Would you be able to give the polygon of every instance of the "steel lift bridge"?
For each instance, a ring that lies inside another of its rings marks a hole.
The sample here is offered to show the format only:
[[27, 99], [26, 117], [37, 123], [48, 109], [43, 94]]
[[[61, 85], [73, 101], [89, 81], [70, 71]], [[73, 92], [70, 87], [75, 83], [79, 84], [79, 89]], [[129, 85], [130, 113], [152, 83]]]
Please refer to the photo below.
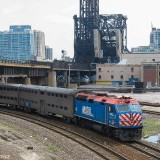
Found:
[[127, 51], [127, 25], [126, 23], [127, 17], [121, 14], [110, 14], [99, 15], [99, 0], [80, 0], [80, 17], [76, 17], [78, 16], [74, 14], [74, 61], [80, 63], [115, 63], [119, 62], [120, 58], [120, 56], [126, 49]]

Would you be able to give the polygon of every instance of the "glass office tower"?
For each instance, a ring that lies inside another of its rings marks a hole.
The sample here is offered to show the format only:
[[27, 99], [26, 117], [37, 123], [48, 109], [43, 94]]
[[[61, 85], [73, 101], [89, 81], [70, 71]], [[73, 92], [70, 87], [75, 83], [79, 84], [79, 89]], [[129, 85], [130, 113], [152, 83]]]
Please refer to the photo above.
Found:
[[12, 60], [20, 60], [18, 61], [33, 60], [34, 58], [34, 35], [32, 29], [31, 31], [31, 26], [27, 25], [12, 25], [11, 27], [10, 25], [9, 31], [1, 31], [0, 34], [0, 57], [1, 59]]
[[154, 48], [155, 49], [160, 49], [160, 29], [152, 28], [152, 32], [150, 34], [150, 46]]

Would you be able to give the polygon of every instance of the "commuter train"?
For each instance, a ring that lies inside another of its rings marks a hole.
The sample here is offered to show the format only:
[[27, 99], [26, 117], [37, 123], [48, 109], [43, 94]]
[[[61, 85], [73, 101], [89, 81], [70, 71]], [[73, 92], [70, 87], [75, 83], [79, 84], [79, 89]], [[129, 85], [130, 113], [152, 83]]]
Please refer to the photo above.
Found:
[[142, 135], [142, 127], [143, 129], [142, 120], [142, 112], [139, 103], [134, 99], [130, 97], [125, 97], [123, 96], [119, 97], [104, 95], [86, 91], [81, 91], [63, 88], [57, 88], [45, 86], [28, 85], [16, 84], [0, 84], [0, 104], [6, 104], [11, 108], [18, 108], [23, 110], [27, 112], [36, 112], [42, 115], [61, 115], [65, 121], [86, 127], [95, 129], [104, 133], [118, 138], [123, 141], [132, 141], [140, 139]]

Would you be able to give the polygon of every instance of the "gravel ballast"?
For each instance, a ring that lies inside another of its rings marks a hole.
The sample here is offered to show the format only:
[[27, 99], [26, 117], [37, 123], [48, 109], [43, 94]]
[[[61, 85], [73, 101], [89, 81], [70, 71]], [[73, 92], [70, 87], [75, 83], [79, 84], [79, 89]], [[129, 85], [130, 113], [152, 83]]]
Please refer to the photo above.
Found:
[[98, 160], [102, 159], [89, 150], [74, 142], [73, 141], [62, 136], [37, 125], [33, 124], [29, 122], [5, 115], [0, 114], [0, 159], [19, 160], [74, 160], [81, 159], [94, 160]]

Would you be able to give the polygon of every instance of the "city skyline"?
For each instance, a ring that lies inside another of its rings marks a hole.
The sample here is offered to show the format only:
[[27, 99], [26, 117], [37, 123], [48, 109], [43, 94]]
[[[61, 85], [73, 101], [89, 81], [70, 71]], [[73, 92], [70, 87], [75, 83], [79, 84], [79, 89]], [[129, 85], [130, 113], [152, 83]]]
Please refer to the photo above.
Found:
[[[33, 30], [41, 30], [45, 35], [45, 44], [50, 46], [53, 50], [53, 58], [61, 59], [61, 50], [66, 50], [68, 54], [66, 55], [73, 57], [74, 55], [74, 48], [73, 44], [74, 40], [74, 24], [73, 17], [76, 13], [79, 17], [79, 0], [71, 0], [67, 1], [61, 0], [57, 1], [53, 0], [33, 0], [35, 1], [27, 0], [14, 0], [14, 4], [12, 0], [2, 0], [0, 8], [0, 20], [1, 18], [0, 32], [8, 29], [10, 25], [31, 25]], [[127, 23], [128, 37], [128, 46], [129, 50], [134, 47], [145, 45], [149, 45], [149, 38], [151, 30], [151, 23], [153, 27], [160, 28], [160, 25], [158, 21], [157, 11], [158, 9], [158, 0], [150, 0], [146, 1], [142, 0], [140, 1], [136, 0], [128, 2], [121, 0], [118, 1], [114, 0], [99, 0], [100, 6], [100, 14], [122, 14], [128, 17]]]
[[[21, 61], [32, 60], [36, 60], [41, 61], [46, 59], [51, 60], [52, 60], [52, 49], [48, 47], [50, 46], [45, 46], [45, 37], [44, 32], [39, 31], [35, 30], [32, 30], [32, 27], [29, 25], [14, 25], [10, 26], [8, 31], [0, 31], [0, 59], [16, 60]], [[46, 50], [44, 49], [47, 48]]]

